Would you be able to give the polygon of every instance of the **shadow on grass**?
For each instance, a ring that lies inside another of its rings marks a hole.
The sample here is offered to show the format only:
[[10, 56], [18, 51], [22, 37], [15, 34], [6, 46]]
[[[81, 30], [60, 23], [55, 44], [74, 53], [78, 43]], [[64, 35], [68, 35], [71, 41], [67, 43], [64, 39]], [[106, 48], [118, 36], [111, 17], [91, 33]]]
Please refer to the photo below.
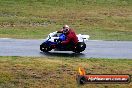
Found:
[[64, 52], [59, 51], [61, 52], [56, 51], [58, 52], [41, 52], [39, 53], [45, 56], [51, 56], [64, 57], [83, 57], [85, 55], [82, 53], [78, 53], [66, 52], [62, 51]]

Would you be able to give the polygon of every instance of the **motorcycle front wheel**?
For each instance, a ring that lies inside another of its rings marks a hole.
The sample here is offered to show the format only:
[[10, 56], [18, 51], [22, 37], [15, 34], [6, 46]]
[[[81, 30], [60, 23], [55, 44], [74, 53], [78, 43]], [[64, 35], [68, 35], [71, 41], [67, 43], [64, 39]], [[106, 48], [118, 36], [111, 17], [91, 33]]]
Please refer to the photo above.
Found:
[[45, 44], [41, 44], [40, 46], [40, 50], [44, 52], [47, 52], [52, 50], [53, 49], [49, 46]]

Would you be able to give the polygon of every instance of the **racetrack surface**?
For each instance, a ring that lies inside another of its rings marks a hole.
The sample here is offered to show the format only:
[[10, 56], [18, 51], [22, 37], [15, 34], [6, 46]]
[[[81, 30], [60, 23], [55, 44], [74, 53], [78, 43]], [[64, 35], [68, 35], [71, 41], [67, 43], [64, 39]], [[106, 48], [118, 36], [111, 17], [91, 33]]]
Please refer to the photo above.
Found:
[[76, 57], [91, 58], [108, 58], [119, 59], [117, 58], [124, 59], [132, 59], [132, 41], [109, 41], [93, 40], [88, 40], [90, 41], [86, 42], [87, 46], [86, 50], [83, 52], [79, 54], [76, 54], [70, 51], [56, 51], [52, 50], [52, 51], [48, 53], [44, 53], [39, 50], [39, 48], [40, 44], [45, 40], [39, 39], [40, 40], [30, 39], [16, 39], [4, 38], [0, 38], [0, 56], [32, 56], [36, 57], [45, 56], [54, 56], [71, 57]]

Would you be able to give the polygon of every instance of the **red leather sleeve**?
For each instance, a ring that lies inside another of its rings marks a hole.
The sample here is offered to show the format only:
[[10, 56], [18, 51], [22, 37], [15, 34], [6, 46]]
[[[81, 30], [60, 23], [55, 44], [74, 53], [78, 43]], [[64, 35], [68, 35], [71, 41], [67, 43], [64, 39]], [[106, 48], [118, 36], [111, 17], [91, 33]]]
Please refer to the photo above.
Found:
[[62, 44], [65, 45], [69, 43], [71, 38], [70, 37], [66, 37], [68, 38], [64, 41], [62, 41]]

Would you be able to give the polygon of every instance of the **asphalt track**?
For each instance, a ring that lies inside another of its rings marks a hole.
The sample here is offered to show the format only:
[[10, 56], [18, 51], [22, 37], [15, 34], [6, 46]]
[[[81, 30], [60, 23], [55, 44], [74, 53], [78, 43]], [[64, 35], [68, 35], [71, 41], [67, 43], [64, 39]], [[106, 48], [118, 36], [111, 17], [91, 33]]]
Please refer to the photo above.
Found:
[[132, 59], [132, 41], [109, 41], [93, 40], [88, 40], [90, 41], [86, 42], [87, 46], [86, 50], [83, 52], [79, 54], [76, 54], [72, 52], [68, 51], [52, 51], [48, 53], [44, 53], [39, 50], [39, 45], [45, 40], [39, 39], [40, 40], [28, 39], [16, 39], [4, 38], [0, 38], [0, 56], [26, 56], [37, 57], [54, 56], [71, 57], [75, 57], [92, 58], [103, 58], [124, 59]]

